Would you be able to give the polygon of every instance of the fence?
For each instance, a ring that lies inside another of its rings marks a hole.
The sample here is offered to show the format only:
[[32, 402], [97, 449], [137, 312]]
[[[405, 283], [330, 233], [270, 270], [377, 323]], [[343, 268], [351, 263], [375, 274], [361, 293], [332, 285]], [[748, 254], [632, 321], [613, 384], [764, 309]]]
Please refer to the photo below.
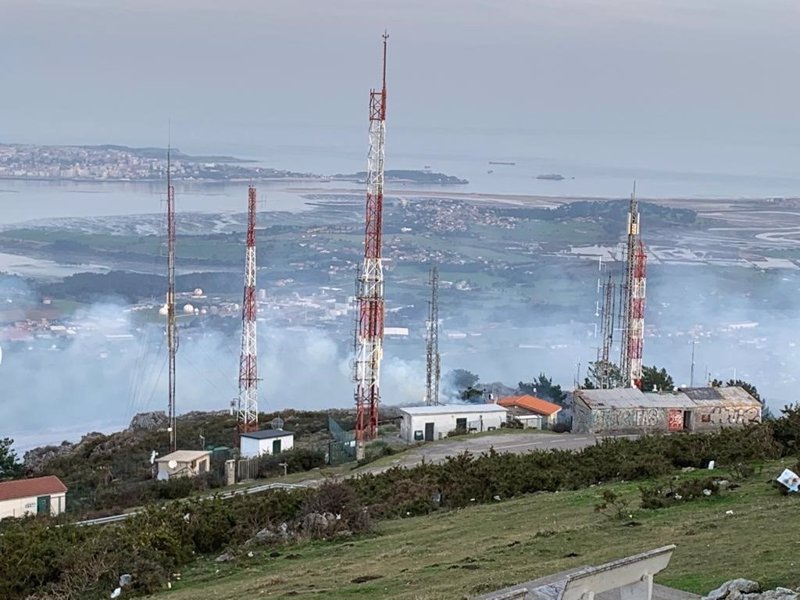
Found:
[[353, 433], [345, 430], [330, 416], [328, 416], [328, 429], [333, 439], [328, 443], [327, 460], [328, 465], [334, 465], [355, 460], [355, 439]]

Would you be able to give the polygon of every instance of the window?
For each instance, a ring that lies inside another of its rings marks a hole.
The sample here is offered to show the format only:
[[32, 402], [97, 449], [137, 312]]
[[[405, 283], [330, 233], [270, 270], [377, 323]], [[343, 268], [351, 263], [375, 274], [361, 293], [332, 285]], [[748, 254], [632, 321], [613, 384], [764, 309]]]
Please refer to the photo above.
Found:
[[418, 430], [414, 431], [414, 440], [417, 441], [422, 441], [424, 438], [424, 432], [421, 430]]

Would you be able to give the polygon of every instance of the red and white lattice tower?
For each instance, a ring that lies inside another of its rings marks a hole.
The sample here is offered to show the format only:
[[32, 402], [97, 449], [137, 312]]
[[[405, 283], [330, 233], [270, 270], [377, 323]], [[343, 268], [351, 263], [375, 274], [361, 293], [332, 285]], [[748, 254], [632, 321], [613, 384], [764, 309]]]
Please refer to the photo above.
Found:
[[384, 182], [384, 150], [387, 90], [386, 85], [386, 63], [388, 34], [383, 35], [383, 73], [381, 91], [371, 90], [369, 110], [369, 141], [364, 258], [358, 277], [357, 309], [354, 370], [356, 414], [356, 440], [357, 458], [364, 458], [365, 442], [377, 436], [380, 395], [380, 371], [384, 325], [384, 279], [381, 256], [382, 244], [382, 217]]
[[257, 376], [256, 287], [256, 242], [255, 235], [256, 213], [256, 187], [250, 186], [248, 192], [248, 219], [245, 264], [245, 277], [242, 310], [242, 342], [239, 375], [239, 392], [237, 416], [237, 429], [240, 434], [258, 430]]
[[641, 388], [644, 329], [644, 319], [646, 295], [646, 252], [640, 237], [640, 218], [634, 184], [634, 190], [631, 196], [628, 218], [628, 231], [625, 258], [625, 269], [622, 290], [621, 314], [622, 332], [620, 367], [623, 386]]

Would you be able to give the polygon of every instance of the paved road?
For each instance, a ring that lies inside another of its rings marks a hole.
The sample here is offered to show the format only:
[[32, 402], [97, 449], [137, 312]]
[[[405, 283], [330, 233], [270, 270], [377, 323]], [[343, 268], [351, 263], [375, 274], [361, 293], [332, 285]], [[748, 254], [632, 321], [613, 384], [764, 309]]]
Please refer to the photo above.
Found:
[[435, 463], [442, 462], [449, 456], [454, 456], [466, 451], [477, 455], [488, 451], [492, 448], [499, 453], [523, 453], [534, 450], [549, 449], [561, 449], [576, 450], [595, 444], [598, 438], [594, 435], [545, 433], [538, 431], [521, 431], [517, 433], [505, 433], [494, 435], [484, 435], [440, 441], [415, 447], [401, 454], [389, 466], [367, 467], [359, 472], [379, 473], [395, 466], [412, 467], [424, 461]]

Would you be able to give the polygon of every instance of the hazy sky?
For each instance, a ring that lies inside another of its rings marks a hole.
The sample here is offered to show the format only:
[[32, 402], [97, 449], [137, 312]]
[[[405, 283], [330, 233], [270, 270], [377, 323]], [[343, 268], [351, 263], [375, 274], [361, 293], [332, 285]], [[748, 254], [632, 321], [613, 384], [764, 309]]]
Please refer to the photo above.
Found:
[[103, 142], [163, 145], [169, 118], [177, 145], [186, 150], [238, 150], [272, 157], [271, 149], [291, 145], [364, 156], [367, 93], [379, 80], [379, 43], [384, 26], [389, 29], [389, 142], [398, 153], [454, 152], [472, 143], [497, 144], [496, 154], [522, 152], [621, 166], [633, 164], [726, 172], [795, 173], [800, 81], [794, 69], [800, 61], [800, 5], [794, 0], [170, 0], [0, 0], [0, 61], [3, 83], [0, 99], [0, 140], [48, 143]]

